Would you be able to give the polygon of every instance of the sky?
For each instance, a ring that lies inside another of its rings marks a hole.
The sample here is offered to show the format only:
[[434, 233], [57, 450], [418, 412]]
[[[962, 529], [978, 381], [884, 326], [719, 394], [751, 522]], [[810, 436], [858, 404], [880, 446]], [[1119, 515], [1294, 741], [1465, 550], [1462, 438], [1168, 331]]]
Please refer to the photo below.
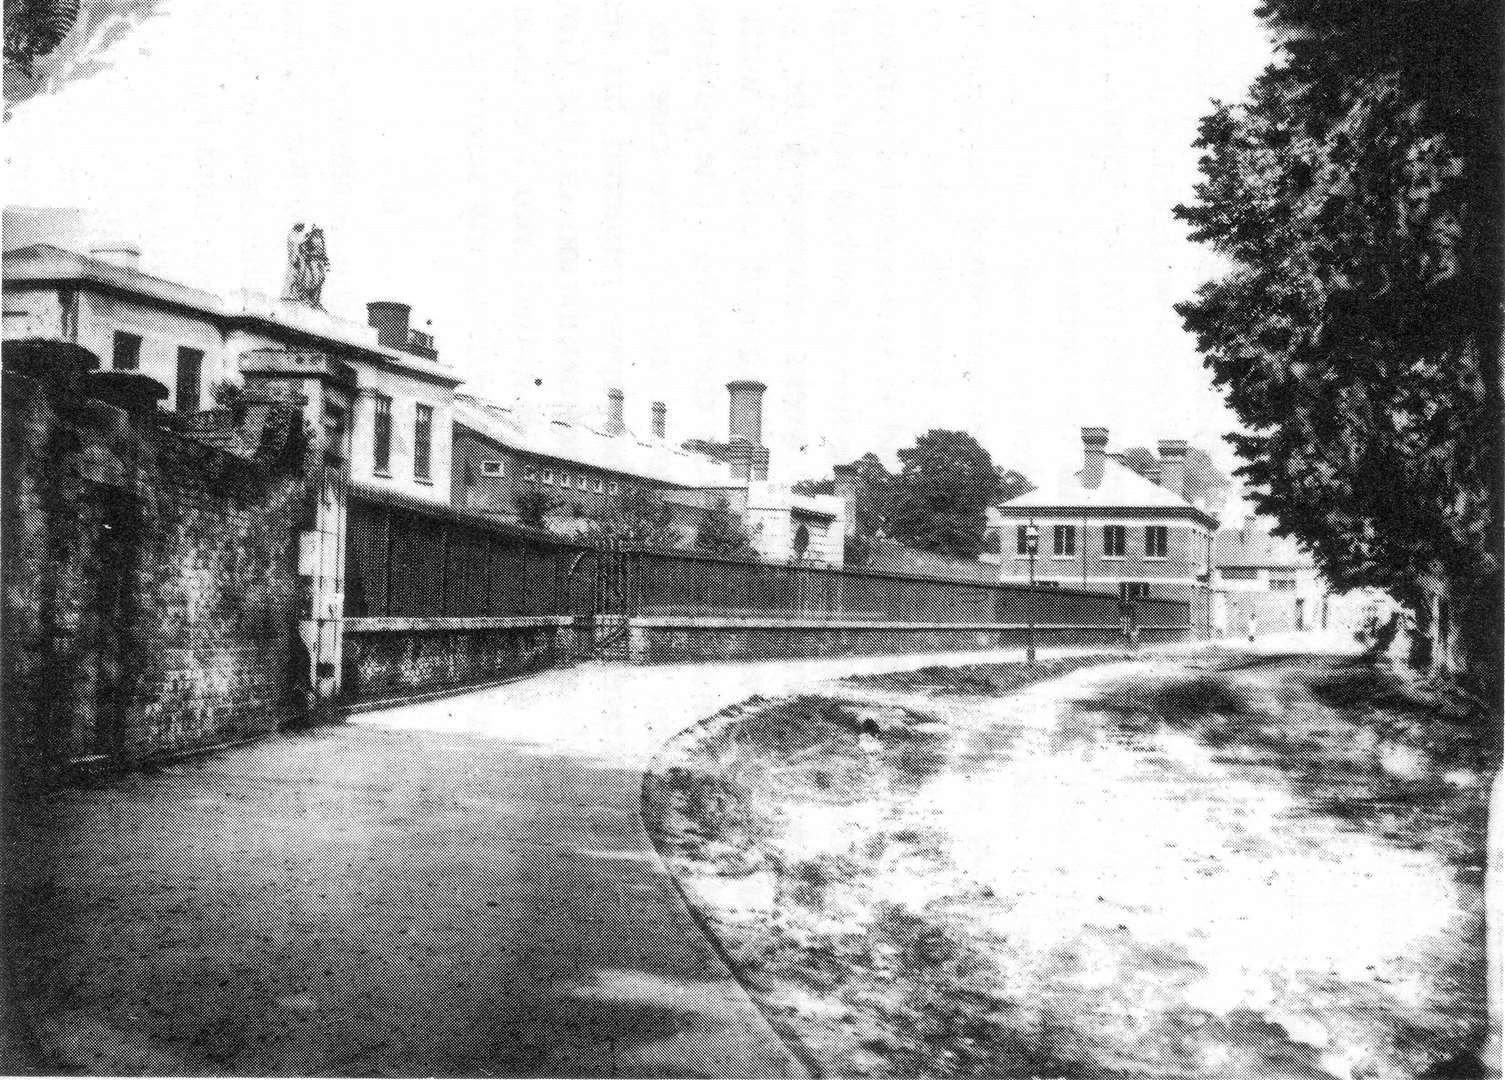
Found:
[[995, 0], [975, 3], [676, 0], [403, 0], [165, 0], [164, 12], [113, 48], [109, 71], [19, 104], [3, 131], [7, 204], [84, 207], [95, 232], [139, 241], [144, 271], [217, 291], [279, 289], [289, 225], [305, 220], [325, 227], [332, 264], [324, 301], [331, 311], [362, 322], [367, 299], [404, 299], [475, 394], [595, 412], [612, 385], [625, 390], [628, 423], [646, 432], [650, 400], [667, 401], [671, 437], [725, 437], [727, 379], [761, 378], [774, 480], [800, 480], [872, 449], [886, 458], [935, 426], [971, 431], [1000, 463], [1042, 479], [1080, 462], [1079, 427], [1108, 426], [1114, 448], [1187, 437], [1233, 467], [1221, 435], [1235, 427], [1171, 306], [1223, 268], [1170, 214], [1196, 184], [1195, 126], [1213, 98], [1237, 99], [1271, 54], [1251, 0]]

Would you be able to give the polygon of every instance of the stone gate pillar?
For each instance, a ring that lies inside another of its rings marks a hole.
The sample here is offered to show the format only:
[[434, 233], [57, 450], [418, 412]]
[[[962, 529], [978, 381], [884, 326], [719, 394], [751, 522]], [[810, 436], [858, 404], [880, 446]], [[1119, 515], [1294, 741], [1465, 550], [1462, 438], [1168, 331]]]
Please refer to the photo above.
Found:
[[300, 403], [303, 419], [313, 434], [309, 453], [305, 507], [297, 538], [298, 575], [302, 592], [300, 599], [300, 635], [308, 654], [308, 687], [314, 702], [333, 700], [339, 694], [341, 673], [347, 502], [350, 469], [352, 421], [358, 385], [354, 367], [319, 350], [263, 350], [249, 351], [240, 357], [240, 369], [248, 389], [259, 390]]

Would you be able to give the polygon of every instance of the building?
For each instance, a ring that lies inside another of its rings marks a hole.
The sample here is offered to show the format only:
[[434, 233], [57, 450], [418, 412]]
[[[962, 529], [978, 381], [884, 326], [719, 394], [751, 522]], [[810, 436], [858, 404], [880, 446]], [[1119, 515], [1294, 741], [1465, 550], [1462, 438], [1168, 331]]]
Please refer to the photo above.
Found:
[[989, 516], [990, 529], [997, 531], [1000, 548], [999, 581], [1020, 583], [1029, 581], [1032, 567], [1026, 538], [1031, 524], [1040, 531], [1033, 573], [1036, 581], [1043, 584], [1116, 592], [1123, 596], [1179, 600], [1190, 603], [1193, 624], [1205, 633], [1212, 621], [1211, 589], [1212, 543], [1218, 520], [1184, 496], [1187, 443], [1174, 439], [1159, 443], [1159, 483], [1153, 482], [1107, 451], [1108, 430], [1098, 427], [1082, 428], [1083, 468], [1053, 484], [1047, 483], [996, 508]]
[[1250, 615], [1255, 616], [1257, 633], [1323, 630], [1358, 630], [1370, 616], [1385, 618], [1397, 607], [1390, 598], [1375, 590], [1356, 590], [1337, 595], [1317, 569], [1312, 558], [1293, 537], [1276, 537], [1272, 520], [1251, 516], [1238, 528], [1219, 529], [1214, 539], [1213, 608], [1212, 626], [1215, 633], [1239, 636], [1246, 632]]
[[[512, 516], [514, 495], [525, 489], [544, 491], [568, 509], [586, 513], [599, 501], [634, 490], [655, 491], [674, 508], [681, 541], [690, 544], [706, 508], [722, 497], [752, 534], [755, 549], [764, 559], [842, 563], [840, 500], [799, 495], [768, 479], [769, 451], [762, 443], [762, 383], [748, 379], [729, 383], [728, 441], [691, 440], [679, 447], [668, 441], [664, 403], [654, 402], [650, 437], [640, 436], [625, 424], [621, 391], [609, 391], [607, 412], [599, 421], [530, 415], [457, 391], [463, 378], [441, 359], [432, 334], [412, 327], [410, 305], [388, 299], [369, 302], [364, 325], [307, 304], [243, 290], [227, 297], [144, 273], [137, 245], [116, 242], [92, 246], [87, 254], [36, 241], [3, 253], [4, 338], [59, 340], [80, 346], [100, 359], [102, 367], [144, 373], [168, 388], [165, 408], [191, 414], [212, 405], [216, 386], [257, 379], [289, 357], [327, 357], [352, 383], [353, 403], [322, 406], [323, 423], [347, 436], [331, 443], [349, 447], [351, 480], [366, 487], [490, 514]], [[555, 524], [571, 528], [568, 513]], [[21, 229], [30, 241], [39, 229]]]
[[836, 564], [842, 563], [841, 502], [831, 497], [803, 496], [766, 479], [770, 452], [761, 442], [761, 384], [743, 380], [729, 384], [729, 439], [724, 444], [698, 438], [677, 446], [667, 437], [667, 410], [662, 402], [652, 402], [650, 434], [644, 437], [626, 423], [625, 397], [619, 389], [608, 389], [604, 413], [587, 419], [532, 414], [467, 395], [457, 394], [452, 502], [456, 507], [505, 518], [516, 518], [516, 501], [524, 492], [539, 491], [559, 505], [565, 527], [571, 515], [595, 513], [610, 500], [640, 491], [652, 492], [673, 508], [681, 543], [692, 545], [702, 515], [721, 498], [743, 522], [758, 555], [774, 561], [800, 560]]
[[448, 502], [453, 398], [461, 378], [440, 360], [431, 336], [408, 328], [408, 305], [383, 301], [369, 304], [366, 326], [309, 306], [244, 291], [227, 298], [142, 272], [139, 249], [129, 243], [95, 247], [86, 255], [39, 242], [3, 253], [4, 339], [58, 339], [81, 346], [100, 359], [102, 367], [145, 373], [169, 388], [165, 407], [188, 414], [210, 406], [216, 383], [240, 384], [248, 368], [270, 352], [320, 353], [351, 366], [358, 386], [354, 417], [333, 416], [329, 422], [351, 426], [351, 477], [357, 482], [434, 502]]

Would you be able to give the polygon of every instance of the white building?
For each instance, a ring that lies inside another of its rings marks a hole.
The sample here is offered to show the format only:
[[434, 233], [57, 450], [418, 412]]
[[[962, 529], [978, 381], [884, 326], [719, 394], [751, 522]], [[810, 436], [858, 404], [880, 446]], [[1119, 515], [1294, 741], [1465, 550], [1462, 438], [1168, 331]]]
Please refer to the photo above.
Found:
[[186, 413], [212, 406], [211, 389], [217, 382], [240, 383], [242, 356], [262, 350], [310, 350], [327, 354], [354, 367], [360, 388], [353, 425], [352, 479], [429, 501], [448, 502], [454, 389], [462, 380], [439, 360], [431, 338], [407, 329], [407, 306], [383, 301], [369, 305], [370, 325], [363, 325], [311, 307], [250, 292], [224, 297], [143, 273], [138, 249], [126, 244], [94, 249], [86, 255], [40, 242], [3, 253], [4, 339], [44, 338], [75, 343], [97, 356], [104, 368], [139, 371], [168, 387], [167, 408]]

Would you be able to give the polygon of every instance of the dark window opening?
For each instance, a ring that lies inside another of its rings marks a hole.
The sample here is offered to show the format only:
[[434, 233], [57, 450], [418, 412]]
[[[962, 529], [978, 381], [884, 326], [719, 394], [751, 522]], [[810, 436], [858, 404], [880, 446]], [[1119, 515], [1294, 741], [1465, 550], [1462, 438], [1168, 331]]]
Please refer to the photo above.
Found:
[[1125, 555], [1126, 541], [1126, 529], [1122, 526], [1110, 525], [1103, 528], [1103, 555], [1109, 557], [1121, 557]]
[[414, 436], [414, 474], [416, 478], [429, 479], [431, 471], [431, 455], [433, 407], [420, 404], [416, 406]]
[[392, 398], [382, 395], [376, 395], [374, 400], [375, 404], [373, 436], [373, 467], [376, 472], [385, 473], [390, 469], [392, 422]]
[[115, 370], [139, 370], [142, 336], [121, 331], [116, 331], [113, 340], [112, 365]]
[[178, 348], [176, 380], [176, 410], [181, 413], [197, 412], [201, 406], [201, 390], [203, 351], [186, 347]]
[[1168, 550], [1168, 528], [1164, 526], [1146, 526], [1144, 531], [1145, 539], [1145, 553], [1147, 557], [1166, 557]]

